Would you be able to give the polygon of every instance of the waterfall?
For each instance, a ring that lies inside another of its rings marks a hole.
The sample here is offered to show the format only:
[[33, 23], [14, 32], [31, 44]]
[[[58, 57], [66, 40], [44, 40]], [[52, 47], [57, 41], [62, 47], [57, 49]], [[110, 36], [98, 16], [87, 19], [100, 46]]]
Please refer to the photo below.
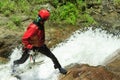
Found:
[[[79, 30], [78, 30], [71, 35], [71, 37], [67, 39], [63, 42], [57, 45], [56, 46], [56, 47], [51, 49], [54, 54], [57, 58], [62, 66], [64, 67], [73, 63], [86, 64], [92, 65], [95, 66], [100, 65], [104, 65], [105, 61], [105, 59], [116, 54], [113, 54], [114, 51], [120, 48], [120, 39], [115, 36], [111, 35], [112, 34], [107, 34], [107, 32], [100, 29], [96, 29], [96, 30], [89, 29], [89, 30], [83, 32]], [[22, 80], [57, 80], [57, 76], [60, 74], [59, 71], [54, 69], [52, 61], [47, 57], [45, 56], [41, 56], [43, 57], [39, 57], [38, 60], [39, 61], [43, 60], [44, 61], [40, 66], [39, 64], [36, 68], [29, 70], [28, 69], [25, 73], [21, 74], [21, 76]], [[11, 56], [11, 61], [9, 63], [0, 66], [0, 80], [17, 80], [16, 78], [10, 77], [10, 66], [12, 63], [12, 61], [20, 57], [21, 55], [21, 49], [17, 49], [17, 47], [13, 52]], [[25, 63], [21, 65], [24, 70], [24, 67], [28, 65], [29, 61], [29, 58]]]

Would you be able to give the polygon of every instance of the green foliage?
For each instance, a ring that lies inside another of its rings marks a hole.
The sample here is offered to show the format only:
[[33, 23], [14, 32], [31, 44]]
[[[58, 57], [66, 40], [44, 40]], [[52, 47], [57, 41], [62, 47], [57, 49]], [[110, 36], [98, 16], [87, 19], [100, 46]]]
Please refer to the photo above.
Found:
[[9, 16], [11, 13], [11, 11], [9, 10], [5, 10], [4, 13], [5, 16]]
[[8, 0], [10, 1], [7, 0], [3, 0], [5, 1], [1, 0], [0, 3], [0, 12], [1, 12], [6, 16], [8, 16], [15, 11], [16, 5], [13, 5], [16, 3], [13, 1]]
[[[80, 19], [83, 19], [89, 23], [94, 23], [94, 19], [87, 14], [85, 14], [86, 12], [86, 1], [82, 0], [0, 0], [0, 12], [6, 16], [11, 18], [10, 19], [13, 23], [9, 22], [7, 26], [9, 26], [13, 24], [16, 26], [20, 26], [21, 24], [21, 17], [16, 15], [22, 14], [25, 15], [26, 15], [32, 19], [35, 19], [37, 16], [38, 11], [41, 7], [41, 4], [48, 3], [48, 2], [54, 6], [54, 9], [51, 10], [51, 14], [50, 19], [52, 23], [58, 23], [69, 24], [76, 25], [76, 23], [80, 16]], [[99, 2], [102, 0], [97, 0], [95, 1]], [[119, 1], [117, 0], [116, 0], [114, 1]]]
[[17, 11], [20, 11], [22, 13], [27, 13], [27, 14], [31, 11], [27, 11], [30, 10], [30, 5], [28, 1], [26, 0], [19, 0], [15, 3], [17, 3], [17, 6], [21, 7], [17, 9], [19, 10]]
[[97, 3], [100, 4], [102, 3], [102, 0], [97, 0]]
[[9, 21], [6, 26], [7, 26], [8, 29], [15, 30], [17, 29], [16, 25], [11, 21]]
[[92, 18], [94, 17], [92, 17], [88, 14], [82, 14], [84, 15], [80, 16], [80, 21], [81, 19], [84, 23], [85, 21], [85, 26], [87, 26], [91, 24], [96, 24], [96, 21]]
[[57, 8], [59, 4], [59, 0], [51, 0], [51, 2], [50, 2], [52, 5], [53, 6], [56, 8]]
[[81, 0], [76, 0], [77, 2], [77, 6], [80, 12], [83, 13], [81, 12], [86, 10], [85, 7], [86, 9], [86, 5], [85, 1]]
[[14, 15], [10, 17], [11, 21], [13, 21], [13, 22], [16, 26], [20, 26], [21, 24], [21, 17], [20, 16], [16, 16]]
[[120, 5], [120, 0], [114, 0], [114, 4], [118, 6]]
[[73, 0], [65, 0], [60, 3], [65, 5], [58, 5], [58, 6], [55, 11], [52, 12], [51, 19], [53, 22], [57, 22], [58, 23], [62, 22], [63, 23], [75, 25], [78, 19], [80, 19], [86, 21], [85, 24], [89, 24], [87, 25], [91, 24], [95, 24], [96, 23], [94, 19], [88, 14], [86, 12], [86, 6], [87, 6], [85, 1], [81, 0], [71, 1]]
[[63, 22], [75, 25], [76, 23], [76, 22], [78, 15], [78, 11], [75, 5], [69, 2], [67, 3], [66, 4], [66, 5], [61, 6], [56, 9], [57, 10], [53, 12], [51, 16], [53, 17], [51, 17], [53, 21], [54, 20], [55, 20], [59, 22], [60, 21], [65, 21]]
[[88, 14], [84, 14], [83, 16], [87, 21], [89, 23], [91, 24], [96, 22], [95, 21], [93, 18], [94, 17], [92, 17]]
[[30, 5], [28, 1], [26, 0], [0, 0], [0, 13], [1, 11], [4, 15], [9, 16], [16, 13], [23, 13], [27, 14], [30, 13]]
[[[48, 2], [50, 0], [26, 0], [31, 4], [40, 4]], [[21, 0], [21, 1], [22, 1], [23, 0]]]

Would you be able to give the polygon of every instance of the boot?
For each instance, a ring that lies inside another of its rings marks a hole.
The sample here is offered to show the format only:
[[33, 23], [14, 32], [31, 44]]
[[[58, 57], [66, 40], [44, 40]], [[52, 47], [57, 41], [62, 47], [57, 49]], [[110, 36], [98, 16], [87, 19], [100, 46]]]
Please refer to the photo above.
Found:
[[19, 65], [18, 64], [14, 64], [11, 66], [12, 70], [12, 75], [15, 75], [17, 73], [17, 69]]
[[67, 70], [66, 70], [63, 68], [59, 68], [60, 73], [65, 74], [67, 74]]

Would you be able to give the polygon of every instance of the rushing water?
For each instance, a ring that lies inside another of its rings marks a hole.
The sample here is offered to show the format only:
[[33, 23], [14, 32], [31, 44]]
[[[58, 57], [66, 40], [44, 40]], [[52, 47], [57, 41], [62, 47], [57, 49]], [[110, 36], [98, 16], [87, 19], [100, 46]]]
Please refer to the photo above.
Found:
[[[119, 39], [116, 37], [109, 34], [106, 34], [106, 32], [99, 29], [94, 30], [90, 29], [84, 32], [79, 31], [79, 30], [75, 32], [74, 33], [71, 37], [64, 42], [61, 43], [56, 46], [52, 51], [55, 55], [63, 67], [64, 67], [72, 63], [77, 63], [81, 64], [83, 63], [96, 66], [97, 65], [104, 65], [105, 62], [104, 62], [106, 58], [111, 57], [109, 56], [113, 56], [116, 54], [113, 54], [114, 51], [120, 48], [120, 39]], [[39, 58], [38, 57], [38, 61], [44, 60], [44, 62], [36, 67], [30, 70], [27, 70], [25, 73], [21, 74], [21, 76], [22, 80], [57, 80], [57, 76], [60, 74], [58, 70], [56, 70], [53, 68], [53, 64], [51, 60], [47, 57], [43, 56]], [[0, 80], [18, 80], [15, 78], [10, 76], [10, 66], [12, 63], [12, 61], [20, 57], [21, 55], [21, 50], [16, 48], [13, 52], [11, 56], [11, 60], [8, 64], [0, 66]], [[25, 66], [30, 62], [29, 58], [25, 63], [21, 65], [21, 68], [25, 69]]]

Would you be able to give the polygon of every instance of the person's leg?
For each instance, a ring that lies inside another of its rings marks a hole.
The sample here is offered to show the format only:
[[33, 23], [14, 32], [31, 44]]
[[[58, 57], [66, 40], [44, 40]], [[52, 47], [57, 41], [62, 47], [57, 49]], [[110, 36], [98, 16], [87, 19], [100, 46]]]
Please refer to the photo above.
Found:
[[61, 66], [58, 61], [56, 57], [54, 55], [46, 46], [45, 44], [44, 46], [40, 47], [38, 51], [50, 58], [53, 62], [55, 66], [55, 68], [61, 68]]
[[55, 69], [58, 68], [59, 69], [61, 73], [66, 74], [68, 72], [64, 69], [63, 69], [57, 59], [52, 52], [48, 49], [46, 45], [45, 45], [41, 47], [40, 47], [38, 51], [50, 58], [53, 62], [54, 63], [54, 67]]
[[15, 65], [22, 64], [28, 59], [29, 55], [28, 52], [30, 51], [28, 49], [24, 49], [23, 52], [23, 53], [20, 59], [14, 61], [14, 63]]
[[29, 55], [28, 52], [30, 51], [27, 49], [23, 49], [23, 53], [20, 59], [13, 61], [13, 65], [11, 66], [12, 70], [12, 75], [16, 75], [16, 73], [17, 67], [20, 66], [18, 65], [23, 63], [28, 59]]

